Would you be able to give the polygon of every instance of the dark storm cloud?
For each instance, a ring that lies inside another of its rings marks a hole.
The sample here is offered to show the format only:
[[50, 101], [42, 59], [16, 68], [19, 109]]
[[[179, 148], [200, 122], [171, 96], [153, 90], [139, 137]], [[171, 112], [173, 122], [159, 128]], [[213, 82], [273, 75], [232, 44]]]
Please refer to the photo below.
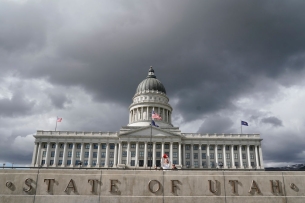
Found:
[[28, 114], [32, 112], [31, 111], [35, 104], [35, 101], [30, 101], [23, 96], [25, 95], [15, 93], [11, 99], [6, 98], [0, 99], [0, 116], [10, 117], [17, 116], [23, 116]]
[[260, 121], [263, 123], [270, 124], [274, 127], [279, 127], [283, 126], [282, 121], [276, 117], [273, 116], [271, 117], [264, 118]]
[[60, 109], [64, 108], [65, 103], [69, 103], [71, 102], [64, 93], [60, 92], [51, 92], [49, 93], [48, 94], [49, 98], [50, 98], [52, 103], [56, 108]]
[[233, 122], [230, 118], [217, 115], [213, 115], [206, 118], [200, 127], [198, 131], [198, 133], [232, 133], [232, 129], [231, 128], [233, 124]]

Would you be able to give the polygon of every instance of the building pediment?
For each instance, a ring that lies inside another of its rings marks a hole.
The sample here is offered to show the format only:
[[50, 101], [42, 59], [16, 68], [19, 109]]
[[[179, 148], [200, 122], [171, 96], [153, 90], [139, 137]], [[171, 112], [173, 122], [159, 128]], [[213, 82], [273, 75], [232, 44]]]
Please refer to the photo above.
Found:
[[139, 129], [131, 130], [127, 132], [121, 133], [120, 132], [119, 137], [127, 136], [144, 137], [150, 137], [151, 135], [154, 137], [181, 137], [180, 135], [170, 132], [166, 130], [161, 129], [157, 127], [153, 127], [148, 126], [140, 128]]

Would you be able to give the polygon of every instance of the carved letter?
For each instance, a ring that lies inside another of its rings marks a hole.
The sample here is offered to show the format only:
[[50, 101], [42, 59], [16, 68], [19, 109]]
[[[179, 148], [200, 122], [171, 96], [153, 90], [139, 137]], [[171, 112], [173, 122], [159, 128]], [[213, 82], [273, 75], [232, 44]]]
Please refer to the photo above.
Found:
[[89, 183], [91, 182], [92, 186], [91, 191], [93, 194], [95, 186], [95, 181], [99, 181], [95, 179], [88, 179], [88, 183]]
[[[159, 191], [160, 190], [160, 186], [162, 184], [157, 180], [150, 180], [148, 184], [148, 188], [150, 192], [155, 193]], [[158, 185], [158, 187], [154, 192], [151, 188], [151, 184], [152, 182], [156, 182]]]
[[[114, 192], [118, 193], [119, 191], [116, 185], [115, 186], [115, 182], [119, 182], [118, 181], [117, 179], [110, 179], [110, 188], [109, 192]], [[113, 190], [114, 187], [115, 190]]]
[[261, 194], [261, 192], [257, 184], [253, 179], [252, 182], [249, 192], [250, 193], [251, 193], [253, 189], [259, 194]]
[[274, 188], [276, 188], [277, 192], [277, 193], [281, 193], [280, 183], [279, 180], [275, 180], [276, 184], [275, 185], [273, 180], [270, 180], [271, 188], [272, 193], [276, 193]]
[[68, 188], [72, 188], [74, 193], [76, 190], [73, 179], [71, 179], [68, 184], [65, 190], [63, 191], [67, 192]]
[[172, 189], [172, 193], [175, 193], [175, 188], [177, 188], [177, 185], [175, 185], [175, 181], [179, 182], [179, 180], [171, 180]]
[[236, 187], [237, 184], [235, 183], [238, 183], [238, 180], [229, 180], [229, 184], [230, 182], [232, 186], [232, 193], [235, 194], [236, 194], [236, 189], [237, 185]]
[[44, 182], [48, 181], [47, 186], [48, 184], [47, 188], [47, 192], [50, 192], [50, 189], [51, 181], [54, 181], [55, 183], [55, 179], [44, 179]]
[[26, 189], [24, 188], [22, 189], [26, 192], [30, 192], [32, 190], [32, 186], [31, 185], [32, 180], [33, 179], [29, 178], [25, 180], [25, 185], [26, 185], [30, 188]]
[[218, 182], [216, 179], [215, 182], [214, 186], [215, 184], [214, 189], [213, 191], [212, 186], [212, 180], [208, 180], [209, 182], [209, 188], [210, 192], [212, 192], [214, 194], [218, 192], [218, 188], [217, 190], [218, 186]]

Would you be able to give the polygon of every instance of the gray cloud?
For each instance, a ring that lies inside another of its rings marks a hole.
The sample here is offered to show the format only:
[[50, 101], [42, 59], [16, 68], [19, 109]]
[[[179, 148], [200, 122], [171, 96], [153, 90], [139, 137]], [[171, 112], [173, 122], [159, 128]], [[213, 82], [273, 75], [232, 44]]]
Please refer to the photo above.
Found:
[[206, 118], [200, 127], [198, 131], [200, 133], [235, 133], [237, 132], [232, 132], [233, 121], [228, 117], [225, 117], [217, 115], [213, 115]]
[[25, 95], [18, 94], [14, 94], [11, 99], [6, 98], [2, 99], [0, 99], [0, 116], [10, 116], [8, 117], [15, 116], [23, 116], [28, 114], [32, 112], [31, 111], [35, 104], [35, 101], [30, 101], [23, 96]]
[[264, 118], [260, 121], [263, 123], [270, 124], [274, 127], [282, 127], [283, 125], [281, 120], [273, 116], [271, 117]]

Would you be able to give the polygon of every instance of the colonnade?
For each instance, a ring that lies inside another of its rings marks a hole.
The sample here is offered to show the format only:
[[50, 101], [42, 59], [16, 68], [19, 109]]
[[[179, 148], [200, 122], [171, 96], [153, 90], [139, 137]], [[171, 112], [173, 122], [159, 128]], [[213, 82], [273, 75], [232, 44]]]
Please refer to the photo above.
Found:
[[153, 110], [161, 116], [163, 121], [169, 123], [171, 123], [171, 112], [169, 109], [160, 107], [144, 106], [140, 107], [134, 108], [130, 110], [129, 123], [132, 123], [137, 121], [146, 120], [151, 120], [151, 118], [152, 110]]

